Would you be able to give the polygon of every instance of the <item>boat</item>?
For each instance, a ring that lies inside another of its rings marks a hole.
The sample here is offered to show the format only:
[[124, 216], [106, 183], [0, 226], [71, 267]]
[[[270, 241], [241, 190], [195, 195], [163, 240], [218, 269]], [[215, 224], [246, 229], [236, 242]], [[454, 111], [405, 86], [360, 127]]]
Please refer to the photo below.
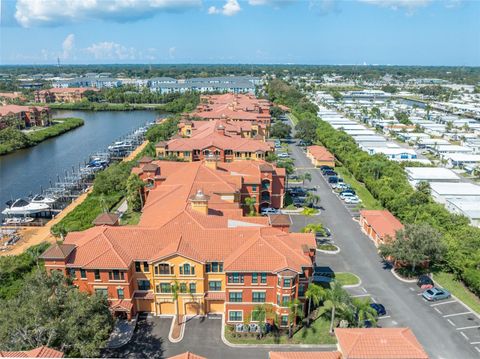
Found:
[[32, 197], [30, 202], [33, 203], [43, 203], [49, 205], [50, 205], [56, 202], [56, 199], [52, 197], [45, 196], [40, 194], [38, 194]]
[[132, 144], [126, 141], [118, 141], [113, 143], [112, 145], [108, 146], [108, 150], [113, 152], [126, 151], [132, 148]]
[[14, 201], [9, 201], [6, 203], [8, 207], [2, 211], [2, 214], [8, 216], [27, 216], [33, 214], [49, 211], [51, 207], [45, 203], [36, 203], [30, 202], [24, 198], [20, 198]]

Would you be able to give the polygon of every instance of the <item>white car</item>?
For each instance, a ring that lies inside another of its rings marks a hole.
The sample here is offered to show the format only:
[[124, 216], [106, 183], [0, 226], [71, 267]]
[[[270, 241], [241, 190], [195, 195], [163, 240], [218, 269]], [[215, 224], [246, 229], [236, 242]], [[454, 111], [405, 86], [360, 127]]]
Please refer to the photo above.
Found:
[[277, 157], [280, 158], [288, 158], [290, 157], [288, 153], [284, 152], [277, 154]]
[[344, 199], [345, 203], [352, 204], [356, 204], [361, 203], [361, 201], [358, 197], [354, 196], [356, 197], [348, 197]]
[[348, 193], [344, 193], [340, 195], [340, 197], [342, 200], [346, 200], [348, 198], [358, 198], [355, 194], [347, 192]]
[[277, 214], [278, 212], [278, 210], [274, 208], [266, 207], [268, 208], [262, 208], [261, 211], [261, 215], [265, 216], [271, 214]]

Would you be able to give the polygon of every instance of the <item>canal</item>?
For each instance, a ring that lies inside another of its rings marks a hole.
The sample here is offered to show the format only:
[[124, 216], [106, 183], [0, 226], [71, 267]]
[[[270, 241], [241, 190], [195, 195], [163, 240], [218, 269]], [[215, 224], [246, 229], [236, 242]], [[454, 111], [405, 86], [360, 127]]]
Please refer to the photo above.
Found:
[[50, 188], [50, 180], [53, 184], [59, 176], [64, 177], [65, 170], [71, 173], [73, 165], [77, 171], [79, 164], [83, 164], [92, 153], [103, 150], [115, 140], [142, 126], [147, 122], [151, 122], [161, 115], [154, 111], [100, 111], [96, 112], [86, 111], [69, 111], [59, 110], [53, 112], [53, 118], [76, 117], [81, 118], [85, 121], [84, 125], [59, 136], [47, 140], [33, 147], [17, 151], [0, 157], [0, 212], [4, 209], [6, 201], [33, 194], [39, 193], [41, 189]]

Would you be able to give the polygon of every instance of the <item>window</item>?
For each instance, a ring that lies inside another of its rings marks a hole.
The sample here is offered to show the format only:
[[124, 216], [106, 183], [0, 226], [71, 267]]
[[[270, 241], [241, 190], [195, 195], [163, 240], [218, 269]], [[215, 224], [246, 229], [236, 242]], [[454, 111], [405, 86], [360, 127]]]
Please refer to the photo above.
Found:
[[180, 266], [180, 274], [183, 275], [194, 275], [195, 273], [194, 267], [187, 263], [186, 263], [182, 266]]
[[209, 273], [214, 272], [212, 273], [223, 272], [223, 263], [221, 262], [212, 262], [206, 264], [206, 272]]
[[95, 271], [94, 269], [94, 279], [96, 280], [100, 280], [100, 270], [96, 269]]
[[192, 293], [196, 293], [196, 283], [190, 283], [189, 286], [189, 292]]
[[117, 291], [117, 295], [118, 299], [124, 299], [124, 289], [122, 288], [118, 288]]
[[252, 284], [257, 284], [258, 282], [258, 273], [252, 273]]
[[180, 283], [179, 289], [180, 293], [185, 293], [187, 292], [187, 288], [186, 283]]
[[163, 275], [168, 275], [173, 274], [170, 266], [168, 263], [162, 263], [156, 266], [155, 267], [155, 274], [158, 275], [158, 274]]
[[149, 290], [150, 288], [150, 281], [148, 280], [138, 280], [138, 289], [141, 290]]
[[289, 295], [286, 295], [282, 296], [282, 306], [286, 307], [286, 305], [287, 307], [290, 301], [290, 297]]
[[80, 269], [80, 276], [82, 279], [86, 279], [87, 278], [85, 269]]
[[235, 273], [231, 273], [233, 274], [229, 274], [228, 278], [228, 282], [231, 283], [244, 283], [244, 276], [243, 274]]
[[280, 305], [281, 303], [281, 298], [280, 294], [277, 294], [277, 304]]
[[262, 284], [266, 284], [267, 282], [267, 273], [261, 273], [261, 282]]
[[148, 262], [143, 262], [143, 268], [144, 272], [148, 272], [149, 270], [149, 266]]
[[229, 295], [229, 301], [232, 302], [242, 302], [242, 292], [230, 292]]
[[109, 272], [109, 280], [116, 280], [116, 281], [120, 280], [124, 280], [124, 272], [117, 270], [113, 270]]
[[252, 302], [262, 303], [265, 302], [266, 294], [265, 292], [254, 292], [256, 291], [252, 292]]
[[221, 281], [209, 281], [209, 291], [221, 291], [222, 287], [221, 285]]
[[135, 262], [135, 271], [137, 272], [141, 272], [141, 263], [139, 262]]
[[252, 185], [252, 191], [255, 192], [257, 191], [257, 185]]
[[283, 287], [291, 287], [291, 279], [289, 278], [284, 278], [283, 281]]
[[304, 296], [305, 292], [305, 285], [303, 284], [299, 284], [298, 295], [300, 296]]
[[171, 285], [170, 283], [160, 283], [159, 287], [158, 285], [157, 288], [157, 292], [164, 293], [170, 293], [172, 292]]
[[98, 295], [102, 295], [106, 297], [108, 293], [108, 292], [107, 288], [95, 288], [95, 294]]
[[284, 326], [288, 326], [288, 315], [282, 315], [281, 318], [281, 324], [279, 325]]
[[242, 322], [243, 320], [243, 315], [242, 311], [229, 311], [229, 321], [234, 322]]
[[76, 278], [76, 270], [73, 268], [67, 268], [67, 272], [70, 277], [74, 279]]

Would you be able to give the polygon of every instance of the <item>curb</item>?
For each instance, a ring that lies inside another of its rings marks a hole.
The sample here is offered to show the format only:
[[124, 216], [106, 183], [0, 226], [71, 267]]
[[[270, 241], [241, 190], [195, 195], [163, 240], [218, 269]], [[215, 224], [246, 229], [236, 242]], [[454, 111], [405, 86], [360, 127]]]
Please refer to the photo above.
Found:
[[181, 341], [183, 339], [185, 330], [185, 326], [186, 320], [182, 321], [181, 325], [180, 323], [181, 328], [180, 335], [178, 338], [174, 338], [172, 337], [173, 329], [175, 325], [176, 316], [173, 316], [169, 332], [168, 339], [171, 343], [177, 343]]
[[222, 314], [222, 318], [221, 338], [223, 343], [227, 346], [234, 348], [251, 348], [262, 349], [269, 348], [273, 349], [280, 348], [310, 348], [325, 349], [329, 349], [336, 350], [337, 346], [336, 344], [316, 344], [318, 345], [310, 344], [234, 344], [229, 342], [225, 337], [225, 326], [224, 315]]
[[394, 276], [396, 279], [402, 282], [407, 283], [416, 283], [417, 281], [416, 279], [412, 279], [410, 280], [402, 278], [395, 272], [394, 268], [393, 267], [390, 271]]
[[327, 254], [331, 254], [332, 255], [340, 253], [341, 250], [339, 246], [333, 245], [338, 249], [334, 251], [332, 251], [324, 250], [316, 248], [316, 251]]
[[351, 285], [343, 285], [342, 288], [353, 288], [360, 287], [362, 284], [363, 283], [360, 277], [357, 275], [353, 273], [349, 272], [337, 272], [337, 274], [342, 273], [348, 273], [352, 274], [359, 279], [359, 283]]

